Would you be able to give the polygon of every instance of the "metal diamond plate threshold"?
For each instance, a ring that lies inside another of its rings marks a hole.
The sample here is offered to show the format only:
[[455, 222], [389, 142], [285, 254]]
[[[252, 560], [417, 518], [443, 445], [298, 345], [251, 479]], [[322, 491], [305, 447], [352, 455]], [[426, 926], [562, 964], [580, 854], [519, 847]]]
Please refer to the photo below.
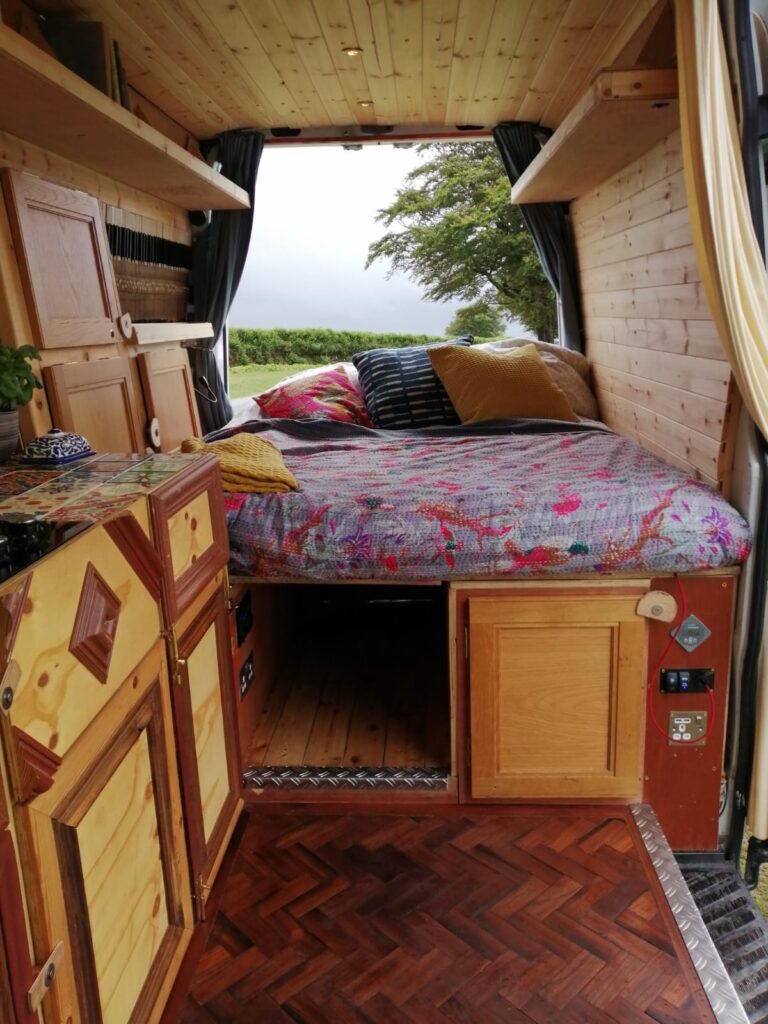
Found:
[[631, 811], [691, 958], [719, 1024], [749, 1024], [749, 1019], [690, 892], [652, 808], [647, 805], [632, 805]]
[[243, 786], [255, 789], [349, 790], [446, 790], [448, 785], [448, 773], [445, 769], [425, 768], [362, 767], [271, 766], [252, 766], [243, 771]]

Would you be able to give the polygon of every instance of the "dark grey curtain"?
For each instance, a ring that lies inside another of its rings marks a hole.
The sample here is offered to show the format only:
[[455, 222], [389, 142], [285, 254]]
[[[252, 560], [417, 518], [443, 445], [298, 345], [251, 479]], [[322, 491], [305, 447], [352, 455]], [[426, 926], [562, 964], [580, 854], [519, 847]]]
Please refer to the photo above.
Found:
[[[565, 347], [582, 352], [584, 345], [575, 256], [567, 203], [559, 202], [522, 204], [519, 208], [533, 239], [544, 271], [560, 299], [562, 315], [562, 335], [560, 341]], [[510, 181], [513, 186], [538, 153], [541, 147], [535, 133], [538, 127], [526, 121], [498, 125], [492, 132]]]
[[213, 323], [214, 335], [209, 347], [202, 345], [188, 349], [203, 434], [223, 427], [232, 416], [232, 409], [215, 359], [214, 348], [220, 343], [224, 325], [238, 287], [247, 255], [253, 221], [253, 208], [256, 179], [265, 137], [257, 132], [225, 132], [212, 144], [223, 175], [247, 191], [251, 201], [251, 209], [241, 211], [213, 211], [209, 225], [197, 235], [193, 242], [191, 280], [194, 321]]

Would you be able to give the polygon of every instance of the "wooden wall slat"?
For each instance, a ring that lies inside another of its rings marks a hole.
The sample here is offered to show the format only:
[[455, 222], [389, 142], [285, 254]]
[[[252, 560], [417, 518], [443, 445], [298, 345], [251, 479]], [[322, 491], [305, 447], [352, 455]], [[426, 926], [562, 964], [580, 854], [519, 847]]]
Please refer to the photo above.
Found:
[[570, 206], [578, 255], [587, 347], [602, 417], [614, 430], [632, 437], [665, 460], [724, 490], [730, 481], [737, 400], [729, 366], [710, 315], [693, 246], [682, 168], [680, 134], [676, 132], [634, 163]]

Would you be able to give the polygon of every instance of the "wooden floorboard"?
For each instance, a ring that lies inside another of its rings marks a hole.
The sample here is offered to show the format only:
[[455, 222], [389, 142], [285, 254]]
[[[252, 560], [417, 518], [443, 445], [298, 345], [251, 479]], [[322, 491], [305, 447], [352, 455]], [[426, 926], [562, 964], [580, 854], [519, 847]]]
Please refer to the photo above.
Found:
[[623, 809], [518, 809], [508, 814], [458, 810], [453, 814], [354, 814], [300, 809], [252, 812], [186, 999], [176, 1019], [184, 1023], [302, 1022], [307, 1024], [459, 1022], [541, 1024], [713, 1024], [714, 1017], [644, 853], [633, 822]]

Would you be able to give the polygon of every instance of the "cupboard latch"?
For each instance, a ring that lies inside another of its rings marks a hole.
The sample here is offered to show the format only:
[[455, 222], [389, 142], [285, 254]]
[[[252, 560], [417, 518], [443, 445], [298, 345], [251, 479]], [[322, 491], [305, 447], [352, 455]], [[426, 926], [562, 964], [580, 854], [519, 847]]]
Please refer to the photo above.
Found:
[[182, 681], [182, 671], [186, 664], [186, 659], [180, 659], [178, 643], [175, 630], [169, 629], [167, 633], [170, 649], [171, 671], [172, 681], [179, 685]]
[[198, 906], [199, 920], [206, 921], [206, 914], [205, 910], [208, 897], [210, 892], [211, 886], [205, 882], [202, 874], [197, 876], [195, 883], [195, 890], [194, 897]]
[[27, 1002], [30, 1013], [36, 1013], [54, 980], [64, 954], [64, 943], [59, 941], [39, 971], [27, 993]]
[[223, 577], [224, 595], [227, 609], [232, 612], [234, 605], [231, 594], [231, 587], [230, 578], [228, 570], [228, 566], [225, 565], [223, 572]]

